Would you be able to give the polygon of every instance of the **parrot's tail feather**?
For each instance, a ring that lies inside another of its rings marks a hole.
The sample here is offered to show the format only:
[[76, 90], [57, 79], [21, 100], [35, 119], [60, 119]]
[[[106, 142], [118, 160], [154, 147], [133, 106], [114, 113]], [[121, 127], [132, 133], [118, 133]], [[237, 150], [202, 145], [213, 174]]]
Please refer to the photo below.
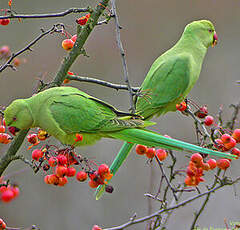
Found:
[[[123, 163], [129, 154], [134, 145], [135, 144], [131, 143], [125, 142], [121, 148], [118, 154], [114, 160], [110, 167], [110, 170], [113, 175], [115, 175], [115, 174], [119, 168]], [[99, 185], [96, 190], [95, 192], [96, 200], [99, 200], [105, 191], [105, 185]]]
[[127, 129], [116, 132], [110, 134], [110, 135], [115, 138], [121, 139], [128, 142], [133, 142], [133, 143], [145, 145], [151, 147], [158, 147], [171, 150], [184, 150], [192, 152], [199, 152], [205, 154], [213, 155], [224, 158], [232, 159], [236, 159], [236, 156], [230, 154], [212, 150], [195, 145], [185, 142], [163, 136], [148, 130], [136, 129]]

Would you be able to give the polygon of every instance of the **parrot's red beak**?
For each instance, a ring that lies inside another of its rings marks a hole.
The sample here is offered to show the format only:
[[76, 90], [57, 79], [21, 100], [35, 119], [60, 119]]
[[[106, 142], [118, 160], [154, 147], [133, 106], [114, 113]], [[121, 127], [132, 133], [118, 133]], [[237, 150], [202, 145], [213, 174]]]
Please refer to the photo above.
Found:
[[214, 32], [213, 39], [212, 47], [213, 47], [217, 44], [218, 40], [218, 36], [217, 36], [216, 32]]
[[8, 128], [8, 129], [11, 134], [15, 136], [17, 133], [18, 132], [21, 130], [15, 127], [11, 126], [9, 127]]

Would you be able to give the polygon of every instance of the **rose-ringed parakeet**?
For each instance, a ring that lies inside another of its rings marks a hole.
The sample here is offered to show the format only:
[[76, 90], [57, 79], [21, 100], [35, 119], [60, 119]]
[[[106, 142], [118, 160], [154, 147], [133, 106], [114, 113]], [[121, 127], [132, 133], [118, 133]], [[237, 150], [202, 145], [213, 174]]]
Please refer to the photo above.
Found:
[[[199, 77], [205, 55], [209, 46], [214, 46], [217, 42], [217, 36], [213, 24], [207, 20], [202, 20], [198, 21], [194, 21], [186, 26], [182, 35], [178, 42], [170, 49], [157, 58], [152, 65], [141, 86], [141, 91], [149, 95], [146, 97], [138, 97], [136, 104], [136, 109], [139, 115], [143, 116], [145, 121], [155, 116], [159, 116], [170, 111], [176, 111], [176, 104], [177, 104], [183, 101], [193, 87]], [[133, 143], [125, 142], [111, 165], [110, 169], [113, 174], [114, 175], [123, 162], [127, 157], [134, 145]], [[96, 195], [96, 199], [99, 199], [104, 191], [104, 185], [97, 188]]]
[[[150, 146], [155, 146], [168, 149], [178, 150], [197, 151], [222, 157], [233, 158], [235, 156], [207, 149], [177, 140], [168, 138], [151, 131], [143, 129], [147, 126], [155, 123], [138, 119], [128, 113], [117, 111], [114, 107], [75, 88], [71, 87], [55, 87], [44, 91], [26, 99], [18, 99], [12, 102], [4, 111], [4, 117], [9, 130], [13, 134], [22, 129], [26, 129], [35, 127], [39, 127], [46, 131], [64, 144], [79, 146], [93, 144], [103, 137], [120, 139], [134, 143]], [[75, 142], [76, 134], [81, 134], [83, 137], [83, 141]]]

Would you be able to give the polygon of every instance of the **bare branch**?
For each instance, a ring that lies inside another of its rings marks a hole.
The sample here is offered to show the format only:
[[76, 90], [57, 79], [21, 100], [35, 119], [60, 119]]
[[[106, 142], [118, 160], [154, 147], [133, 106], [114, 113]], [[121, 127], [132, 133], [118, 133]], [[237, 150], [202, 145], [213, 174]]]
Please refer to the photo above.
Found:
[[[128, 90], [128, 86], [126, 85], [122, 85], [116, 84], [101, 80], [94, 78], [80, 76], [72, 75], [67, 75], [67, 79], [72, 80], [83, 82], [89, 82], [102, 85], [103, 86], [111, 88], [118, 90]], [[139, 89], [139, 87], [132, 87], [132, 90], [133, 92], [137, 92]]]
[[126, 63], [125, 52], [121, 41], [120, 32], [121, 26], [120, 26], [118, 17], [116, 9], [115, 0], [111, 0], [112, 6], [113, 15], [115, 20], [116, 37], [117, 43], [118, 46], [121, 54], [123, 67], [125, 83], [127, 84], [130, 97], [130, 101], [131, 111], [133, 113], [135, 113], [135, 109], [134, 102], [133, 98], [134, 94], [132, 90], [132, 88], [129, 81], [128, 74], [127, 61]]
[[37, 14], [29, 14], [31, 15], [23, 14], [18, 14], [12, 11], [13, 10], [8, 10], [7, 12], [9, 15], [0, 16], [0, 19], [15, 18], [24, 18], [35, 19], [44, 18], [59, 17], [63, 17], [69, 14], [76, 13], [88, 12], [91, 11], [90, 8], [71, 8], [61, 12], [57, 13], [53, 13]]
[[19, 51], [14, 54], [14, 52], [11, 56], [7, 61], [7, 62], [0, 67], [0, 73], [5, 69], [8, 67], [11, 67], [11, 64], [10, 64], [13, 60], [14, 58], [20, 55], [26, 51], [31, 51], [31, 47], [34, 45], [41, 39], [47, 35], [56, 32], [61, 32], [63, 28], [63, 25], [61, 24], [55, 24], [53, 27], [46, 31], [42, 30], [42, 33], [38, 36], [31, 42], [25, 47]]

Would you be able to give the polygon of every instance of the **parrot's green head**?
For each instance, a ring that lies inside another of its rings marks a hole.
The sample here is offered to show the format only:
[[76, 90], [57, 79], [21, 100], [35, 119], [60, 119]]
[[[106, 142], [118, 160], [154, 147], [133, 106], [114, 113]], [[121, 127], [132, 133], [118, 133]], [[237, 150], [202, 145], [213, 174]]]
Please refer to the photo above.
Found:
[[184, 34], [187, 34], [188, 36], [192, 36], [196, 39], [200, 40], [200, 41], [205, 47], [214, 46], [217, 44], [218, 38], [215, 29], [213, 25], [210, 21], [206, 20], [200, 20], [198, 21], [194, 21], [186, 26], [184, 32]]
[[18, 99], [14, 101], [4, 110], [4, 116], [6, 124], [6, 125], [10, 127], [8, 128], [10, 132], [14, 135], [16, 135], [16, 133], [22, 129], [27, 129], [31, 127], [33, 123], [33, 117], [30, 109], [27, 103], [24, 99]]

